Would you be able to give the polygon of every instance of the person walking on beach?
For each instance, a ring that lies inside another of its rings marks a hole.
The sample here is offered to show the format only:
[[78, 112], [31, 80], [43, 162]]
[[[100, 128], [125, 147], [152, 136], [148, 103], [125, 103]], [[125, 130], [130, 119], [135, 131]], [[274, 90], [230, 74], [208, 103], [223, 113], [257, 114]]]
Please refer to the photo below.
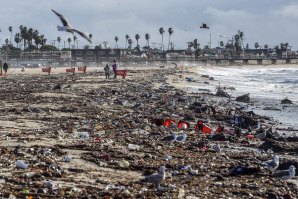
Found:
[[6, 74], [8, 70], [8, 64], [5, 62], [3, 66], [4, 73], [6, 76]]
[[116, 79], [116, 78], [117, 74], [116, 76], [117, 67], [116, 62], [117, 61], [113, 60], [112, 68], [114, 73], [114, 79]]
[[0, 60], [0, 77], [2, 74], [2, 60]]
[[105, 68], [104, 66], [105, 78], [107, 79], [111, 78], [109, 77], [110, 75], [110, 69], [108, 64], [106, 64]]

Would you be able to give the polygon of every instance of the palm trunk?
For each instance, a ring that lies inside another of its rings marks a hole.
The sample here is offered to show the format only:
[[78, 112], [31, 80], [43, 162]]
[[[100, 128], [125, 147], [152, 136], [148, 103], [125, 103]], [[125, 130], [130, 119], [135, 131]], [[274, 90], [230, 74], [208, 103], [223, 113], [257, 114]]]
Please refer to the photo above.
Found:
[[170, 50], [170, 39], [171, 35], [169, 35], [168, 50]]
[[163, 52], [163, 33], [162, 36], [162, 42], [161, 49]]

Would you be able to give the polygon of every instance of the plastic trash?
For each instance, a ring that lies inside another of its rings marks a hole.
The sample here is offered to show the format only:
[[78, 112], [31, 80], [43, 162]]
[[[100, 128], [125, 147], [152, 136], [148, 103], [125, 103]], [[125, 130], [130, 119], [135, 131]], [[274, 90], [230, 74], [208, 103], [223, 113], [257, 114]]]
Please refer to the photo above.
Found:
[[250, 134], [249, 133], [246, 137], [248, 138], [246, 139], [253, 139], [254, 137], [254, 135]]
[[165, 159], [168, 161], [173, 159], [173, 157], [169, 155], [167, 155]]
[[118, 165], [122, 168], [128, 168], [130, 164], [129, 163], [129, 162], [125, 160], [120, 160], [122, 161], [118, 162]]
[[128, 148], [131, 150], [139, 150], [140, 148], [140, 146], [138, 145], [132, 144], [128, 144]]
[[210, 127], [203, 123], [203, 121], [198, 121], [196, 126], [196, 130], [201, 131], [203, 133], [207, 134], [211, 134], [212, 130], [211, 127]]
[[73, 158], [69, 156], [65, 156], [64, 158], [64, 162], [70, 162], [72, 159]]
[[89, 139], [89, 133], [87, 132], [79, 132], [78, 134], [81, 139]]
[[102, 158], [106, 161], [109, 161], [110, 159], [110, 155], [106, 153], [107, 154], [103, 154]]
[[178, 198], [181, 199], [183, 199], [185, 196], [185, 190], [183, 188], [179, 188]]
[[111, 190], [109, 189], [114, 190], [124, 190], [125, 188], [125, 186], [117, 186], [109, 184], [109, 185], [106, 186], [105, 190]]
[[23, 169], [27, 169], [28, 167], [28, 165], [23, 162], [25, 161], [19, 160], [16, 161], [16, 166], [19, 168]]

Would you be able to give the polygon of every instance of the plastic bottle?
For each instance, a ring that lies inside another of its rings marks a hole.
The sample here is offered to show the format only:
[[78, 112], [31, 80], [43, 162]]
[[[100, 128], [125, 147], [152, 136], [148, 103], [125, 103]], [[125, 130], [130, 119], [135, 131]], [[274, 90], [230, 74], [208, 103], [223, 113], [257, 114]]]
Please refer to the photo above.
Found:
[[89, 139], [89, 133], [87, 132], [79, 132], [79, 137], [83, 139]]
[[19, 168], [23, 169], [27, 169], [28, 167], [28, 165], [23, 162], [25, 161], [19, 160], [16, 161], [16, 166]]
[[73, 158], [69, 156], [65, 156], [64, 158], [64, 162], [70, 162], [72, 159]]
[[118, 164], [121, 168], [128, 168], [130, 164], [129, 163], [129, 162], [125, 160], [121, 160]]
[[138, 145], [132, 144], [128, 144], [128, 148], [131, 150], [139, 150], [140, 148], [140, 146]]
[[173, 157], [171, 155], [167, 155], [165, 159], [168, 160], [166, 161], [172, 160]]

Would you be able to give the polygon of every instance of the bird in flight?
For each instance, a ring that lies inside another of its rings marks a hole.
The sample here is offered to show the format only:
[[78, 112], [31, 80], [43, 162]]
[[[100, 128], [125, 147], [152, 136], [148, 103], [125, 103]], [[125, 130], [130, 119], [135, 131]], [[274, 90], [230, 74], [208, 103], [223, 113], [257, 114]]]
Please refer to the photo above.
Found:
[[69, 32], [73, 34], [73, 33], [77, 33], [78, 34], [89, 42], [92, 43], [92, 42], [88, 35], [85, 33], [76, 29], [72, 28], [65, 16], [64, 16], [52, 9], [51, 9], [59, 18], [61, 20], [63, 27], [58, 25], [57, 27], [58, 31], [64, 31]]
[[209, 29], [209, 28], [206, 23], [202, 23], [202, 26], [201, 24], [200, 28], [205, 29]]

